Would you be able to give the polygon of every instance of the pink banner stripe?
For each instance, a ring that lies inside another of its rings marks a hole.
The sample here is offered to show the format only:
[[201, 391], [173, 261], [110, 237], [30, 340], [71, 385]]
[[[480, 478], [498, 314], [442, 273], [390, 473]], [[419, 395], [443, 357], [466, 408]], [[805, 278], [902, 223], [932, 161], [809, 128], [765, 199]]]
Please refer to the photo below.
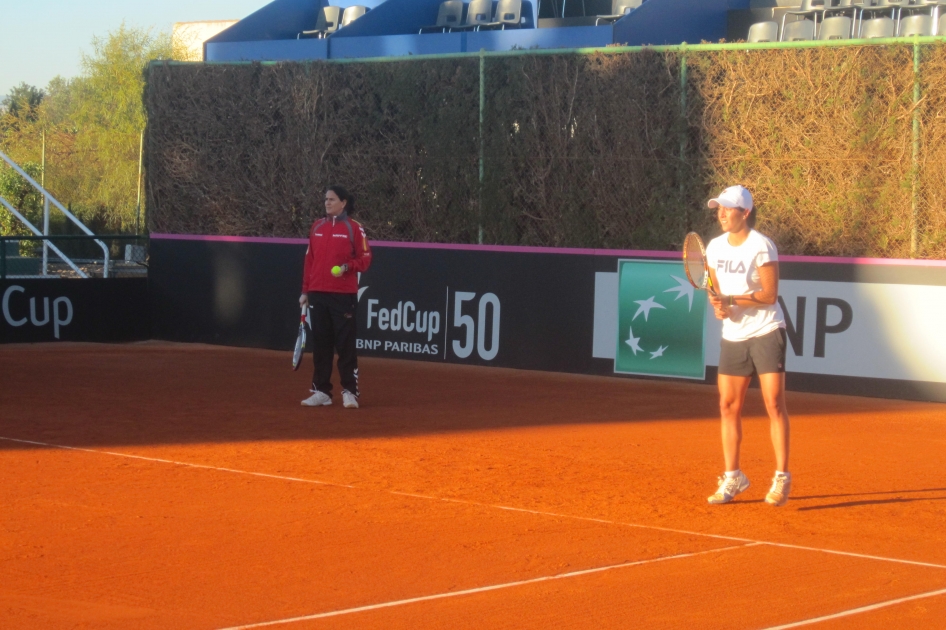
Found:
[[499, 252], [512, 253], [530, 253], [580, 255], [625, 256], [671, 258], [681, 258], [680, 252], [640, 250], [619, 250], [603, 249], [514, 246], [458, 244], [421, 243], [378, 241], [371, 241], [372, 246], [423, 249], [432, 249]]
[[[370, 241], [371, 247], [382, 247], [420, 249], [429, 249], [518, 253], [640, 257], [677, 259], [681, 258], [681, 253], [664, 251], [574, 248], [484, 245], [400, 242], [393, 241]], [[780, 260], [786, 262], [897, 266], [946, 267], [946, 261], [942, 260], [830, 257], [781, 255]], [[198, 235], [183, 235], [154, 233], [149, 236], [153, 239], [166, 240], [262, 243], [305, 245], [309, 241], [299, 238], [253, 237]]]
[[918, 259], [897, 259], [875, 258], [855, 258], [833, 257], [799, 256], [790, 256], [780, 256], [780, 260], [787, 262], [812, 263], [830, 263], [872, 265], [901, 266], [946, 267], [946, 261], [942, 260]]
[[307, 244], [308, 240], [300, 238], [255, 237], [227, 236], [197, 235], [187, 235], [152, 233], [150, 239], [167, 240], [202, 241], [225, 242], [274, 243], [275, 244]]
[[[426, 243], [369, 240], [371, 247], [454, 250], [469, 251], [484, 251], [518, 253], [539, 253], [576, 255], [628, 256], [666, 258], [681, 258], [680, 252], [637, 250], [596, 249], [486, 245]], [[309, 242], [305, 239], [279, 238], [273, 237], [251, 237], [204, 235], [184, 235], [152, 233], [150, 238], [161, 240], [175, 240], [198, 241], [291, 244], [305, 245]]]

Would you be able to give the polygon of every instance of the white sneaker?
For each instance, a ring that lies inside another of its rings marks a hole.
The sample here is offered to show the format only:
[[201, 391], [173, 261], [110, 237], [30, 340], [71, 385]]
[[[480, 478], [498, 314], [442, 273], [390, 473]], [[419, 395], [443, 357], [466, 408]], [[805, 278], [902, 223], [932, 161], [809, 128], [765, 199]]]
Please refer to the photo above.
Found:
[[786, 474], [777, 474], [773, 479], [772, 486], [765, 499], [767, 504], [777, 507], [784, 505], [788, 500], [791, 489], [791, 476]]
[[323, 392], [316, 390], [310, 397], [300, 402], [304, 406], [308, 406], [312, 407], [319, 406], [328, 406], [332, 404], [332, 400], [330, 396]]
[[739, 474], [734, 477], [721, 476], [718, 481], [719, 485], [717, 492], [707, 499], [709, 503], [715, 505], [728, 503], [736, 496], [749, 488], [750, 483], [747, 477], [739, 470]]
[[359, 408], [358, 397], [353, 394], [347, 390], [342, 391], [343, 406], [346, 408]]

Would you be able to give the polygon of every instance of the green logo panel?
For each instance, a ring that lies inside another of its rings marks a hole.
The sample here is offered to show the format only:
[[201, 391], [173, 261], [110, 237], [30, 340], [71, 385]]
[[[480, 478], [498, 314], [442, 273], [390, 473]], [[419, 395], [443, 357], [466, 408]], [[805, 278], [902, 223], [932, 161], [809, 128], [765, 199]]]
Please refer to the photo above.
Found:
[[637, 374], [699, 379], [705, 379], [704, 334], [707, 301], [705, 291], [695, 290], [687, 280], [682, 262], [629, 260], [619, 260], [618, 265], [619, 278], [618, 317], [618, 337], [614, 368], [616, 373]]

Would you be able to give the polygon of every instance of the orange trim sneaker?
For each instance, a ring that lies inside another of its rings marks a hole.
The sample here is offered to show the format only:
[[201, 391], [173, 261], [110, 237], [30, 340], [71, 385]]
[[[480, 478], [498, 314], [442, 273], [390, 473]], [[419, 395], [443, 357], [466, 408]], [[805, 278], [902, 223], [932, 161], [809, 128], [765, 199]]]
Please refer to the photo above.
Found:
[[719, 486], [717, 492], [707, 499], [710, 504], [718, 505], [728, 503], [736, 496], [750, 487], [750, 482], [746, 476], [741, 471], [734, 477], [729, 477], [723, 476], [719, 477], [718, 482]]
[[765, 499], [766, 503], [776, 507], [783, 506], [788, 500], [791, 489], [791, 476], [783, 473], [779, 473], [774, 476], [772, 486]]

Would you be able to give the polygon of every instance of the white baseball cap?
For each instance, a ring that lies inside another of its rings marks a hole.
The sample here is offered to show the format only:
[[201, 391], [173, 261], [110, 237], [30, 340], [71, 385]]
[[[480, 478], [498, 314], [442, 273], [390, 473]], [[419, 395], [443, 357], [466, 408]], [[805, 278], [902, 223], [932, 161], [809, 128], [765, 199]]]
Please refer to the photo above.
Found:
[[753, 200], [751, 192], [741, 185], [736, 185], [727, 188], [715, 198], [709, 200], [706, 205], [710, 208], [715, 208], [722, 206], [729, 208], [741, 208], [745, 210], [753, 210]]

